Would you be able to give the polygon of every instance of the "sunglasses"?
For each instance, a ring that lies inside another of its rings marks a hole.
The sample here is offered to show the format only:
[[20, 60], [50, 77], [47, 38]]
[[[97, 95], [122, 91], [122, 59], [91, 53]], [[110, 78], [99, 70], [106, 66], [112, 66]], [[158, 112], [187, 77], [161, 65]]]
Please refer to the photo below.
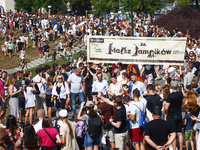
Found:
[[102, 78], [102, 76], [98, 76], [98, 78]]
[[59, 80], [64, 78], [58, 78]]

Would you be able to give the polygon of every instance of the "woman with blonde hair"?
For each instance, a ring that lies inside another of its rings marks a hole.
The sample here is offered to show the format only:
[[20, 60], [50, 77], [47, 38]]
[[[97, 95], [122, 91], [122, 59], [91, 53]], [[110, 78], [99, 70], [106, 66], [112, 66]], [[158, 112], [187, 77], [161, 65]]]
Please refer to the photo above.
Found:
[[162, 87], [159, 83], [157, 86], [156, 84], [155, 91], [156, 89], [156, 94], [158, 94], [163, 100]]
[[69, 93], [70, 95], [68, 84], [64, 81], [64, 77], [62, 75], [58, 75], [56, 79], [56, 83], [55, 81], [52, 91], [51, 101], [53, 101], [55, 95], [56, 99], [56, 108], [59, 109], [59, 108], [63, 109], [67, 108], [70, 100], [70, 96]]
[[14, 79], [13, 77], [10, 81], [9, 87], [10, 99], [9, 103], [10, 107], [10, 114], [14, 116], [15, 116], [15, 117], [18, 121], [19, 117], [19, 105], [17, 95], [18, 97], [18, 93], [22, 92], [22, 88], [21, 87], [18, 91], [16, 87], [15, 88], [16, 81], [15, 77]]
[[188, 89], [187, 92], [187, 94], [183, 103], [183, 106], [184, 108], [186, 104], [190, 104], [192, 106], [191, 111], [191, 113], [194, 113], [197, 109], [197, 97], [196, 92], [192, 89]]

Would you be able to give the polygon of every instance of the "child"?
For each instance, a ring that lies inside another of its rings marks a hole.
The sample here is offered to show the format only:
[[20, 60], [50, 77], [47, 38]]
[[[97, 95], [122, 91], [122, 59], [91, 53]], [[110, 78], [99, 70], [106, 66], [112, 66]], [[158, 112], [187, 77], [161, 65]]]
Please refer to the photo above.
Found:
[[186, 150], [188, 150], [188, 141], [190, 141], [192, 150], [194, 150], [193, 134], [192, 122], [191, 115], [192, 117], [192, 113], [190, 112], [192, 107], [191, 106], [190, 104], [186, 104], [185, 109], [186, 109], [186, 113], [187, 113], [184, 118], [184, 135]]

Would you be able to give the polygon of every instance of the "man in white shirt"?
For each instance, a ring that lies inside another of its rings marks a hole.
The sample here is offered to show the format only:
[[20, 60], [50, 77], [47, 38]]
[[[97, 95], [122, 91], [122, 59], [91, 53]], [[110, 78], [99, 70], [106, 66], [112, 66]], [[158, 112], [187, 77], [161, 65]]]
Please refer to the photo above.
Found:
[[82, 70], [83, 69], [80, 68], [76, 69], [75, 73], [71, 74], [68, 78], [67, 83], [68, 81], [68, 84], [69, 88], [71, 84], [71, 98], [73, 113], [73, 117], [75, 117], [76, 113], [76, 97], [78, 96], [80, 103], [84, 102], [84, 98], [83, 93], [85, 93], [85, 84], [84, 79], [82, 73], [81, 75]]
[[138, 75], [134, 73], [131, 75], [131, 81], [128, 82], [128, 83], [130, 87], [130, 97], [133, 98], [133, 92], [136, 88], [137, 89], [141, 92], [140, 93], [141, 96], [146, 95], [149, 93], [147, 92], [145, 84], [142, 82], [138, 81]]
[[39, 109], [37, 112], [37, 116], [39, 120], [39, 122], [34, 125], [34, 127], [36, 134], [41, 128], [42, 130], [42, 122], [45, 115], [45, 111], [43, 109]]
[[[108, 84], [106, 80], [102, 79], [103, 77], [102, 73], [101, 72], [97, 73], [97, 75], [98, 80], [96, 80], [93, 84], [92, 88], [92, 92], [97, 92], [101, 91], [105, 97], [106, 93], [107, 94], [109, 88]], [[93, 94], [93, 100], [95, 98]]]
[[41, 72], [39, 68], [36, 69], [36, 74], [34, 78], [33, 79], [33, 84], [34, 82], [36, 86], [36, 83], [39, 89], [40, 92], [41, 93], [36, 95], [37, 105], [37, 110], [40, 109], [44, 108], [45, 112], [46, 115], [47, 113], [46, 99], [46, 95], [44, 93], [45, 89], [45, 85], [44, 85], [46, 81], [45, 79], [41, 77], [40, 72]]

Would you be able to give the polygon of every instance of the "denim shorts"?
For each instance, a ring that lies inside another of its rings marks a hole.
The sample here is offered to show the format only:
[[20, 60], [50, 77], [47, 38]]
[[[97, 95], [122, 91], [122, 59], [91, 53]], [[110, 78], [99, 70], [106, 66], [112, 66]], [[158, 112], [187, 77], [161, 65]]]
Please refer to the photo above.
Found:
[[1, 98], [0, 99], [1, 107], [1, 111], [5, 110], [5, 102], [4, 104]]
[[88, 134], [90, 133], [86, 132], [84, 142], [84, 147], [91, 147], [97, 145], [101, 144], [100, 143], [100, 137], [97, 137], [93, 138]]

